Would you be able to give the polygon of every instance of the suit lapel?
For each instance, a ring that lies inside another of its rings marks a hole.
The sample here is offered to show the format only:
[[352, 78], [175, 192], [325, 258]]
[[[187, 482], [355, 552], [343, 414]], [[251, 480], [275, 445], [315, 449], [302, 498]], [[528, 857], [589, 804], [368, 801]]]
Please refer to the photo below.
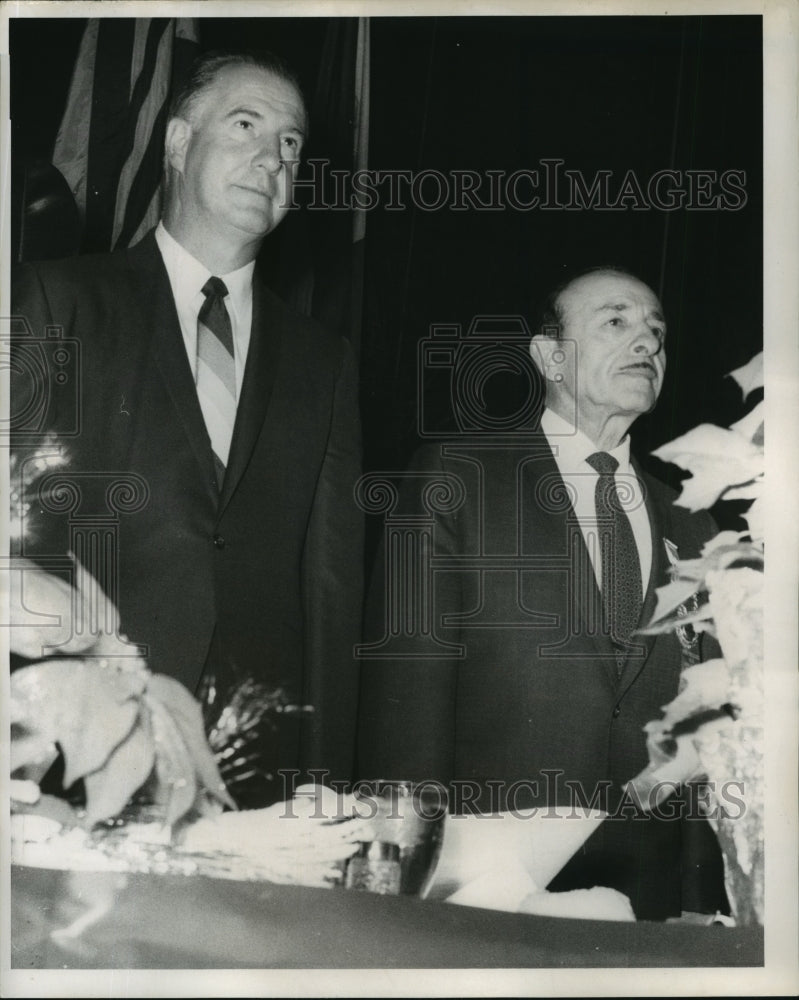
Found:
[[[652, 618], [657, 602], [656, 590], [668, 582], [669, 563], [665, 552], [664, 539], [669, 535], [668, 512], [653, 494], [649, 484], [645, 483], [646, 493], [646, 504], [652, 536], [652, 563], [649, 581], [644, 600], [639, 627], [646, 627]], [[640, 480], [645, 482], [640, 471], [636, 470]]]
[[167, 273], [152, 232], [128, 253], [129, 265], [137, 291], [137, 298], [141, 304], [144, 327], [151, 335], [151, 357], [162, 378], [197, 462], [198, 468], [207, 487], [209, 495], [216, 503], [216, 494], [212, 453], [209, 438], [199, 403]]
[[[636, 635], [633, 642], [644, 647], [643, 656], [627, 657], [619, 679], [613, 645], [601, 626], [601, 595], [590, 558], [571, 503], [566, 501], [557, 509], [550, 504], [545, 511], [538, 503], [531, 529], [542, 534], [529, 551], [542, 551], [541, 537], [553, 540], [559, 551], [563, 552], [563, 539], [570, 538], [573, 559], [570, 580], [571, 599], [579, 614], [583, 635], [594, 642], [599, 656], [606, 665], [608, 678], [620, 695], [630, 687], [646, 664], [656, 639], [654, 635]], [[652, 543], [652, 563], [639, 621], [639, 628], [645, 628], [651, 620], [657, 601], [657, 589], [668, 582], [668, 564], [663, 539], [669, 535], [670, 523], [667, 506], [660, 497], [651, 479], [633, 462], [635, 472], [644, 489]], [[527, 466], [531, 474], [537, 477], [540, 488], [545, 480], [552, 478], [553, 483], [561, 482], [559, 468], [548, 446], [538, 459]], [[535, 496], [535, 486], [531, 486], [528, 496]], [[547, 443], [546, 437], [542, 435], [542, 443]]]
[[220, 515], [227, 505], [248, 465], [265, 417], [272, 392], [280, 358], [283, 329], [282, 315], [258, 279], [253, 280], [253, 311], [251, 335], [241, 394], [239, 401], [228, 463], [219, 502]]
[[547, 552], [561, 556], [570, 556], [567, 587], [569, 605], [579, 617], [580, 634], [595, 645], [597, 655], [607, 666], [607, 675], [612, 684], [616, 684], [615, 659], [612, 645], [602, 626], [602, 605], [601, 594], [588, 550], [574, 509], [568, 498], [559, 469], [546, 437], [541, 434], [541, 455], [528, 465], [529, 474], [536, 477], [538, 483], [531, 483], [529, 496], [547, 497], [551, 502], [542, 503], [539, 498], [533, 519], [527, 519], [529, 529], [538, 537], [531, 537], [528, 551]]
[[[633, 468], [645, 491], [645, 501], [650, 527], [652, 546], [652, 560], [650, 573], [638, 625], [639, 630], [646, 628], [651, 620], [657, 603], [657, 588], [668, 583], [668, 564], [664, 547], [664, 539], [668, 533], [668, 513], [663, 503], [654, 495], [651, 480], [643, 474], [637, 463], [633, 462]], [[635, 680], [644, 666], [652, 650], [656, 636], [638, 634], [633, 637], [635, 643], [644, 646], [645, 650], [643, 657], [627, 657], [620, 682], [621, 689], [626, 690]]]

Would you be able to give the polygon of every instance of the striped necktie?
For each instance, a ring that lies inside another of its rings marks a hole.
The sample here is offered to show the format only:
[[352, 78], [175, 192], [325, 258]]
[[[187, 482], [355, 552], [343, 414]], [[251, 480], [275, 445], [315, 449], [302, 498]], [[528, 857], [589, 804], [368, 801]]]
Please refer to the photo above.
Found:
[[621, 674], [626, 654], [626, 647], [638, 625], [643, 601], [640, 561], [631, 523], [619, 496], [614, 474], [618, 466], [617, 460], [605, 452], [597, 452], [585, 459], [598, 473], [595, 495], [597, 526], [600, 542], [602, 577], [602, 600], [605, 624], [615, 648], [618, 670]]
[[206, 298], [198, 316], [196, 383], [198, 395], [212, 447], [217, 486], [221, 490], [228, 458], [236, 413], [236, 387], [234, 350], [231, 323], [224, 301], [228, 291], [222, 279], [211, 276], [201, 290]]

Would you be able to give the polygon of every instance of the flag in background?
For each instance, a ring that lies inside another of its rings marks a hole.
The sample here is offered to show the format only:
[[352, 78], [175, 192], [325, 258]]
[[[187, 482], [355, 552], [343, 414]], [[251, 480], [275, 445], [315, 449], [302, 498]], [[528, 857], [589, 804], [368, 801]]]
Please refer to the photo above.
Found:
[[[353, 172], [366, 169], [368, 162], [370, 95], [370, 19], [360, 18], [329, 18], [311, 110], [311, 133], [316, 153], [329, 163], [331, 171], [342, 170]], [[349, 212], [338, 210], [308, 212], [303, 229], [305, 244], [298, 255], [313, 262], [303, 270], [288, 295], [294, 307], [311, 314], [327, 328], [349, 339], [356, 356], [360, 348], [364, 295], [366, 210], [350, 204]], [[329, 190], [327, 204], [335, 204], [335, 194]]]
[[[366, 170], [368, 165], [370, 94], [370, 23], [368, 18], [359, 18], [356, 60], [353, 153], [355, 171]], [[355, 207], [353, 211], [353, 243], [352, 302], [357, 304], [357, 309], [353, 307], [351, 314], [351, 341], [355, 350], [359, 352], [360, 346], [364, 304], [366, 209]]]
[[186, 79], [188, 69], [199, 50], [196, 19], [171, 18], [135, 19], [106, 17], [89, 20], [80, 46], [62, 122], [54, 145], [53, 162], [66, 179], [75, 198], [83, 223], [82, 252], [105, 251], [134, 244], [158, 221], [160, 210], [163, 141], [170, 98]]

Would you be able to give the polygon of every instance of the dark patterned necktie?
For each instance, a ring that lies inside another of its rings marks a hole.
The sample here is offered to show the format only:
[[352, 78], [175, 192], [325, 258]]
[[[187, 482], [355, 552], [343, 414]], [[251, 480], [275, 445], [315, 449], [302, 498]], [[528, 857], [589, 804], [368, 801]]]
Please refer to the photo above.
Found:
[[595, 495], [596, 512], [602, 565], [601, 584], [605, 624], [616, 649], [617, 668], [621, 672], [626, 654], [626, 645], [637, 627], [643, 602], [640, 561], [631, 524], [620, 500], [614, 475], [618, 465], [618, 461], [605, 452], [597, 452], [588, 457], [587, 461], [598, 473]]
[[211, 276], [201, 290], [206, 298], [198, 316], [196, 383], [199, 399], [212, 447], [217, 486], [221, 490], [228, 458], [236, 414], [236, 388], [234, 350], [231, 323], [224, 301], [228, 291], [222, 279]]

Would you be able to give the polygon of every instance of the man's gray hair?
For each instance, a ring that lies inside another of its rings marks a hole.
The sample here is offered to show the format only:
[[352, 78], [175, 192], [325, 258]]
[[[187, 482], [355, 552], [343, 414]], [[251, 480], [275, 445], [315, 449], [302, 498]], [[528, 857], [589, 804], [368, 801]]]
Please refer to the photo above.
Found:
[[303, 98], [302, 89], [294, 71], [281, 57], [267, 51], [249, 51], [233, 52], [211, 51], [199, 56], [192, 66], [189, 77], [183, 87], [175, 94], [170, 104], [169, 118], [176, 117], [190, 120], [204, 91], [214, 83], [220, 73], [227, 68], [239, 66], [254, 66], [269, 72], [293, 85]]

